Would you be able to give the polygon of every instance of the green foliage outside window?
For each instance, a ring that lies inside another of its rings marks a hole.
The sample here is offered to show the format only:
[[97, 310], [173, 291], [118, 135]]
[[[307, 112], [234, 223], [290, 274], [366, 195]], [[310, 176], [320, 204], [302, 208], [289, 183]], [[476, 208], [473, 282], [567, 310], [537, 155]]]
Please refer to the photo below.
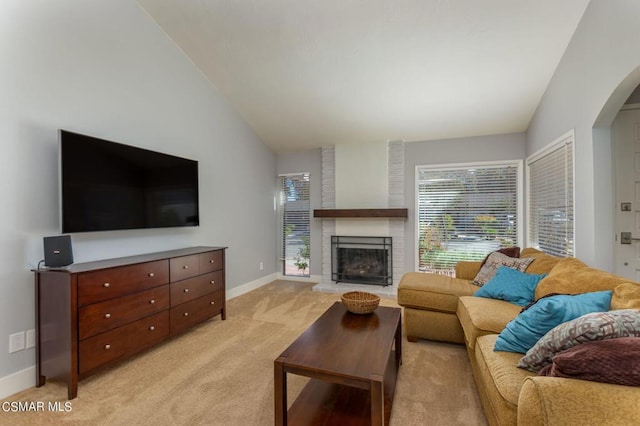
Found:
[[310, 253], [310, 240], [308, 236], [302, 235], [301, 239], [303, 243], [303, 247], [299, 249], [298, 254], [299, 255], [294, 258], [295, 260], [294, 264], [302, 273], [307, 269], [309, 265]]

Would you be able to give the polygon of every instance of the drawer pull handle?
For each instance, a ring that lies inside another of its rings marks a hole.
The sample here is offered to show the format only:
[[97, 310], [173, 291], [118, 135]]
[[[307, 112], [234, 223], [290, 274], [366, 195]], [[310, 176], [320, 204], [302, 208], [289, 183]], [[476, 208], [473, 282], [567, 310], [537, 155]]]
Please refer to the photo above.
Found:
[[211, 280], [210, 282], [211, 284], [215, 284], [215, 280]]
[[109, 282], [105, 282], [103, 285], [104, 288], [108, 288], [110, 287], [110, 283]]
[[155, 304], [155, 299], [151, 299], [149, 303], [151, 304]]
[[108, 319], [111, 318], [111, 314], [110, 313], [106, 313], [104, 316], [104, 318]]
[[186, 317], [190, 314], [187, 312], [186, 312], [182, 315]]
[[213, 260], [210, 260], [210, 263], [213, 264], [215, 263], [215, 260], [211, 259]]
[[210, 304], [210, 305], [214, 305], [215, 303], [215, 301], [211, 301]]
[[149, 329], [150, 331], [154, 331], [155, 330], [155, 326], [150, 326]]
[[188, 293], [189, 291], [188, 287], [187, 289], [186, 287], [183, 291], [185, 292], [183, 293]]
[[188, 269], [188, 265], [184, 265], [183, 268], [184, 269], [186, 269], [184, 270]]
[[111, 345], [110, 344], [106, 344], [104, 347], [105, 350], [109, 350], [111, 347]]
[[153, 277], [156, 275], [152, 272], [148, 274], [149, 277]]

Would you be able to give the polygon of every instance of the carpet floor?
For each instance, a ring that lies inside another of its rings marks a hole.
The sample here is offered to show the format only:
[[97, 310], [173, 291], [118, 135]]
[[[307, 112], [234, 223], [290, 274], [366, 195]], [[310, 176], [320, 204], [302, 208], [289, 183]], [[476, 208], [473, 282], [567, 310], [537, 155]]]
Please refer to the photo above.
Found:
[[[21, 425], [244, 425], [273, 425], [273, 362], [285, 348], [334, 302], [339, 300], [339, 295], [313, 292], [310, 284], [286, 281], [276, 281], [227, 302], [227, 318], [224, 322], [218, 317], [192, 329], [114, 367], [81, 381], [77, 397], [66, 405], [66, 384], [49, 381], [42, 388], [31, 388], [3, 400], [0, 412], [0, 424]], [[410, 343], [403, 339], [403, 363], [399, 371], [390, 424], [394, 426], [411, 425], [487, 425], [472, 377], [471, 369], [464, 346], [422, 341]], [[288, 375], [288, 402], [293, 401], [306, 382], [304, 377]], [[12, 412], [7, 403], [19, 402], [42, 403], [43, 410]], [[382, 306], [398, 306], [394, 299], [381, 299]], [[59, 400], [59, 411], [48, 409]]]

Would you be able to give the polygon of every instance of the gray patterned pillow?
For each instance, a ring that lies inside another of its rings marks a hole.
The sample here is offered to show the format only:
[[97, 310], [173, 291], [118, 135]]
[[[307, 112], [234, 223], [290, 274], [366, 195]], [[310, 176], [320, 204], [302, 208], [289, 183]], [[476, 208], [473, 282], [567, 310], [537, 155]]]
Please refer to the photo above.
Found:
[[500, 266], [504, 266], [524, 272], [531, 262], [533, 262], [534, 258], [513, 258], [498, 252], [493, 252], [487, 257], [486, 261], [472, 282], [472, 284], [481, 287], [493, 277]]
[[640, 310], [635, 309], [590, 313], [557, 326], [544, 335], [520, 360], [517, 366], [537, 373], [544, 367], [552, 363], [552, 358], [557, 354], [570, 348], [586, 342], [600, 340], [623, 337], [640, 337]]

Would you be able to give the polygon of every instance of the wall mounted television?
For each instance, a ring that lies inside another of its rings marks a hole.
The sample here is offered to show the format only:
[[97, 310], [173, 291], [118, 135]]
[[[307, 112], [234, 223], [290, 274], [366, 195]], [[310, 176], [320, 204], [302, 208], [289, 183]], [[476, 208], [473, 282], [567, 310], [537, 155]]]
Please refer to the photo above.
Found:
[[61, 233], [71, 233], [151, 228], [199, 226], [198, 167], [197, 161], [96, 138], [60, 129], [59, 136]]

